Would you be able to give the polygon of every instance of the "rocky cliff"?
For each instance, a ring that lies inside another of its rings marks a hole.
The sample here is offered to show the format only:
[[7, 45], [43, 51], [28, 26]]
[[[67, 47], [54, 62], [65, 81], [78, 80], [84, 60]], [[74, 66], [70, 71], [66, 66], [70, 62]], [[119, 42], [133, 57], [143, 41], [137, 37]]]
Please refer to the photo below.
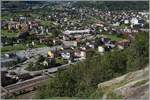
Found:
[[128, 73], [120, 77], [115, 78], [109, 81], [108, 81], [98, 84], [98, 90], [99, 90], [103, 91], [104, 95], [103, 93], [103, 99], [110, 99], [110, 98], [114, 99], [113, 97], [117, 98], [130, 99], [141, 99], [148, 100], [149, 98], [149, 67], [148, 67], [144, 68], [144, 69], [133, 72]]

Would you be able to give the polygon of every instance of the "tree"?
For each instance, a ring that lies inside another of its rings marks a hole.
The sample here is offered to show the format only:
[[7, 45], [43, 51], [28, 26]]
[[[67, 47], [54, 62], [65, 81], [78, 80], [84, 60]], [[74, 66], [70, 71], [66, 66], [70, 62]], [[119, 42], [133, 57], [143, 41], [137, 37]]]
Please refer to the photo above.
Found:
[[128, 59], [127, 63], [128, 69], [129, 71], [133, 71], [134, 70], [143, 68], [148, 62], [149, 52], [148, 47], [149, 49], [149, 41], [148, 43], [149, 39], [149, 34], [146, 32], [142, 32], [138, 34], [137, 35], [135, 39], [131, 45], [127, 50], [126, 53], [127, 51]]

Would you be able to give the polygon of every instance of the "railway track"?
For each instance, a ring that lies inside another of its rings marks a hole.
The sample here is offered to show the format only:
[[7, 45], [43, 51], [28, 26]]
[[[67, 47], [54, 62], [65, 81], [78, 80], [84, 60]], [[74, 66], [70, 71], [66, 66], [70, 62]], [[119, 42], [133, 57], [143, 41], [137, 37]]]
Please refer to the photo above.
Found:
[[18, 83], [6, 86], [6, 87], [3, 88], [8, 91], [6, 92], [7, 91], [2, 91], [1, 97], [3, 97], [17, 94], [21, 94], [21, 93], [33, 90], [33, 89], [38, 87], [39, 86], [43, 84], [41, 83], [43, 83], [50, 78], [49, 77], [49, 76], [44, 75], [42, 76], [36, 77], [32, 79], [31, 79]]
[[[27, 80], [26, 80], [22, 82], [20, 82], [13, 84], [3, 87], [2, 88], [6, 91], [2, 91], [1, 96], [3, 98], [7, 97], [5, 96], [10, 96], [18, 94], [24, 93], [28, 91], [32, 91], [35, 87], [36, 88], [49, 79], [49, 77], [53, 77], [52, 78], [56, 76], [52, 75], [60, 69], [66, 69], [69, 64], [65, 64], [67, 65], [64, 65], [57, 67], [52, 70], [51, 69], [47, 69], [48, 72], [47, 73], [45, 72], [46, 73], [43, 72], [44, 75], [40, 76]], [[73, 63], [70, 64], [74, 64], [72, 65], [79, 63], [77, 62]], [[49, 73], [51, 74], [48, 74]]]

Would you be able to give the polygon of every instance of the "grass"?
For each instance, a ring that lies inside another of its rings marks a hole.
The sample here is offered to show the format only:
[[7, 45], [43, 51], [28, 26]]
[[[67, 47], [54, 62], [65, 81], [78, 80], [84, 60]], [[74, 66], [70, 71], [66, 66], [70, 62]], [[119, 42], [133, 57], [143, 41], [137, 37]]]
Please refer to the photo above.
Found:
[[107, 99], [121, 99], [124, 97], [120, 95], [119, 95], [114, 92], [113, 93], [114, 89], [115, 89], [125, 85], [127, 82], [125, 81], [121, 81], [121, 82], [113, 84], [109, 86], [103, 87], [100, 88], [101, 91], [103, 91], [103, 93], [107, 95]]
[[2, 11], [1, 19], [3, 20], [7, 20], [7, 21], [16, 16], [24, 15], [24, 12], [14, 12], [6, 11]]
[[121, 99], [124, 97], [121, 95], [117, 94], [114, 92], [113, 92], [115, 88], [117, 88], [126, 84], [126, 82], [125, 81], [121, 81], [121, 82], [115, 84], [109, 85], [111, 86], [102, 87], [97, 89], [96, 92], [91, 95], [92, 98], [99, 98], [99, 99], [103, 97], [103, 95], [106, 95], [106, 99]]
[[120, 37], [119, 37], [116, 35], [107, 35], [107, 37], [111, 39], [113, 41], [119, 41], [124, 39]]
[[14, 46], [5, 46], [1, 48], [1, 52], [5, 52], [14, 51], [21, 50], [25, 50], [27, 47], [21, 44], [18, 44]]
[[109, 86], [107, 86], [101, 89], [106, 90], [106, 93], [108, 91], [112, 91], [116, 88], [120, 87], [126, 84], [128, 82], [124, 81], [121, 81], [121, 82], [113, 84]]
[[90, 99], [101, 99], [103, 97], [104, 93], [101, 89], [97, 89], [95, 92], [90, 95]]
[[79, 97], [52, 97], [49, 99], [61, 99], [59, 100], [64, 99], [64, 100], [67, 99], [79, 99]]
[[1, 30], [1, 35], [4, 36], [11, 37], [15, 37], [19, 34], [17, 32], [13, 32], [6, 30]]
[[42, 19], [41, 24], [44, 26], [53, 26], [53, 23], [50, 21], [43, 21]]
[[137, 81], [139, 82], [135, 83], [133, 87], [140, 86], [146, 83], [147, 82], [149, 81], [147, 80], [140, 80], [142, 81]]
[[119, 41], [125, 39], [121, 37], [116, 36], [118, 35], [112, 34], [106, 34], [102, 36], [109, 38], [113, 41]]
[[1, 20], [10, 20], [10, 16], [1, 16]]
[[[5, 46], [1, 48], [1, 53], [12, 52], [18, 51], [21, 50], [26, 50], [28, 47], [23, 44], [16, 44], [18, 45], [10, 46]], [[36, 48], [45, 47], [47, 45], [39, 44], [37, 45], [36, 45], [32, 48]]]
[[107, 95], [107, 99], [122, 99], [123, 97], [122, 96], [117, 94], [113, 92], [109, 92]]
[[130, 25], [123, 24], [119, 26], [116, 27], [120, 28], [124, 28], [129, 26]]

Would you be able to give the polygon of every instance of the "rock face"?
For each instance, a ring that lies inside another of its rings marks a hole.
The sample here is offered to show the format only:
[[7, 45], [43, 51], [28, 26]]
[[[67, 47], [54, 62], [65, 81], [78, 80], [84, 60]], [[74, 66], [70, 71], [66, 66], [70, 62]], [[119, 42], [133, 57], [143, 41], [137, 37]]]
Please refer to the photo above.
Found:
[[107, 95], [110, 92], [112, 92], [120, 96], [125, 99], [143, 99], [141, 100], [145, 99], [148, 100], [149, 94], [149, 67], [148, 67], [144, 68], [144, 69], [133, 72], [128, 73], [120, 77], [98, 84], [98, 88], [105, 89], [105, 94], [103, 95]]

